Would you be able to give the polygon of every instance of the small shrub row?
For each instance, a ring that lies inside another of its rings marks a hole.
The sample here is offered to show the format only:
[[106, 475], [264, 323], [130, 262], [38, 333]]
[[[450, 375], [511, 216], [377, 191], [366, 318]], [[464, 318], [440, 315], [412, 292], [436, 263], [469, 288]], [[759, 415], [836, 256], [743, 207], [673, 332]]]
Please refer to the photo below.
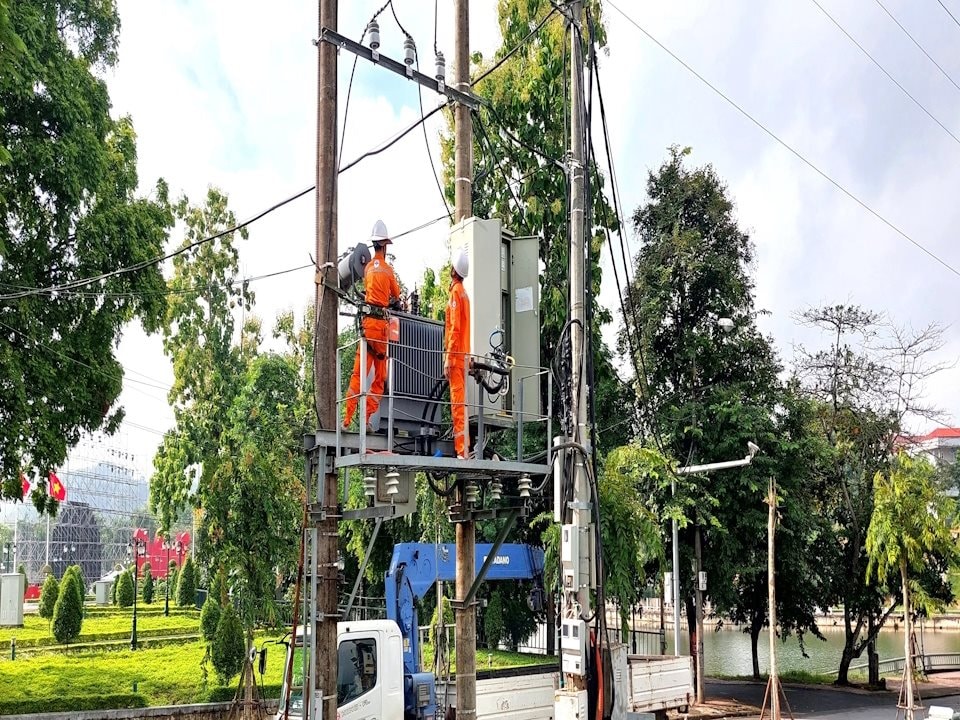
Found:
[[30, 714], [48, 712], [64, 712], [110, 709], [144, 708], [148, 706], [147, 698], [140, 694], [127, 693], [129, 694], [98, 695], [64, 695], [40, 699], [0, 700], [0, 715], [11, 715]]

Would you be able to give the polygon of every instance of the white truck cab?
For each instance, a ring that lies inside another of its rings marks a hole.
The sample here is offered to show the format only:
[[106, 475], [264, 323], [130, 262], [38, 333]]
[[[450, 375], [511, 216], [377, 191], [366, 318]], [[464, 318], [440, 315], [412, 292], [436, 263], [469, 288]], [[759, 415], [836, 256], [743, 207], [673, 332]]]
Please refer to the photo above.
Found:
[[[338, 622], [338, 671], [337, 692], [338, 718], [345, 720], [404, 720], [404, 677], [401, 635], [397, 624], [389, 620]], [[294, 653], [290, 687], [284, 682], [277, 720], [303, 718], [303, 702], [305, 684], [307, 689], [306, 697], [312, 697], [312, 670], [303, 650], [303, 636], [300, 632], [288, 652]], [[316, 717], [311, 707], [311, 716]]]

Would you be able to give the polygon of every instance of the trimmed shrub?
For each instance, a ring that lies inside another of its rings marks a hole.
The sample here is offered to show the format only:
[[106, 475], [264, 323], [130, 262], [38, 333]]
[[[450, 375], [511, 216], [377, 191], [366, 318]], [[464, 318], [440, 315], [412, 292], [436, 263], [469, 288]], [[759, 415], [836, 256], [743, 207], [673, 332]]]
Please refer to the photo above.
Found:
[[177, 604], [182, 607], [187, 606], [194, 605], [196, 601], [196, 579], [195, 570], [192, 557], [188, 556], [181, 570], [177, 586]]
[[82, 611], [85, 599], [85, 580], [83, 576], [82, 570], [79, 565], [70, 565], [64, 573], [65, 578], [67, 574], [71, 574], [77, 579], [76, 589], [81, 609]]
[[52, 567], [46, 563], [41, 569], [40, 573], [41, 577], [46, 578], [46, 576], [54, 574], [53, 573]]
[[231, 605], [227, 605], [223, 610], [216, 629], [211, 649], [211, 659], [215, 670], [222, 684], [226, 684], [234, 677], [240, 673], [244, 666], [246, 651], [242, 626], [238, 615]]
[[23, 576], [24, 582], [24, 593], [26, 596], [26, 588], [29, 583], [26, 568], [22, 562], [18, 567], [18, 572]]
[[142, 568], [143, 579], [142, 584], [142, 592], [143, 602], [146, 604], [150, 604], [153, 602], [155, 590], [155, 585], [151, 566], [149, 562], [145, 562]]
[[134, 601], [134, 592], [132, 576], [129, 570], [121, 574], [117, 581], [117, 604], [122, 608], [126, 608], [132, 606]]
[[48, 697], [35, 699], [11, 701], [0, 699], [0, 716], [56, 712], [71, 713], [78, 711], [125, 708], [143, 708], [148, 707], [147, 697], [139, 694], [91, 695], [75, 695], [66, 694], [55, 697]]
[[59, 595], [59, 583], [55, 576], [51, 575], [47, 575], [43, 585], [39, 604], [38, 613], [42, 618], [52, 621], [54, 615], [54, 611]]
[[217, 603], [222, 606], [226, 603], [227, 594], [226, 585], [226, 575], [222, 568], [219, 568], [213, 573], [210, 585], [208, 597], [213, 597]]
[[67, 572], [61, 584], [58, 598], [54, 608], [52, 629], [54, 636], [60, 644], [70, 643], [79, 636], [82, 626], [82, 605], [80, 598], [79, 582], [75, 573]]
[[208, 595], [200, 614], [200, 628], [203, 638], [209, 643], [213, 641], [222, 612], [219, 602], [215, 598]]
[[496, 649], [503, 638], [505, 632], [503, 611], [503, 605], [499, 593], [494, 592], [489, 601], [484, 614], [484, 630], [488, 648]]
[[111, 585], [111, 602], [113, 605], [117, 605], [117, 592], [119, 581], [119, 577], [120, 576], [116, 577]]

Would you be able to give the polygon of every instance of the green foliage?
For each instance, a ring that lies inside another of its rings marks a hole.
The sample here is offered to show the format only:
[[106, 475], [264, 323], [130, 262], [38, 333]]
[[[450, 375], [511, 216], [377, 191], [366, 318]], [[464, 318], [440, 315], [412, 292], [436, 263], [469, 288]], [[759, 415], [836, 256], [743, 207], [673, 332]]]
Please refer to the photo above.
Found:
[[[890, 575], [922, 573], [930, 563], [933, 556], [943, 558], [948, 566], [954, 566], [959, 556], [956, 543], [951, 533], [956, 514], [955, 502], [943, 492], [943, 488], [936, 482], [936, 468], [923, 457], [914, 458], [900, 451], [888, 473], [878, 472], [874, 478], [874, 507], [866, 539], [866, 548], [868, 556], [867, 582], [875, 575], [882, 582], [886, 582]], [[929, 613], [941, 609], [942, 605], [932, 598], [918, 585], [911, 589], [919, 603], [911, 600], [911, 606], [917, 606]]]
[[171, 599], [176, 600], [176, 590], [178, 582], [178, 567], [175, 561], [171, 560], [168, 566], [168, 570], [166, 579], [169, 585]]
[[196, 601], [196, 586], [195, 567], [193, 561], [192, 556], [187, 556], [180, 573], [177, 586], [177, 592], [176, 599], [177, 605], [184, 607], [194, 605]]
[[442, 607], [443, 616], [442, 625], [451, 625], [455, 622], [455, 618], [451, 604], [450, 599], [444, 596], [441, 603], [435, 608], [431, 617], [429, 635], [429, 641], [431, 645], [436, 646], [438, 633], [441, 625], [439, 613], [439, 608]]
[[85, 579], [83, 575], [82, 568], [76, 564], [68, 567], [64, 574], [73, 574], [77, 581], [76, 588], [81, 609], [82, 608], [85, 600], [85, 590], [86, 586]]
[[222, 568], [218, 567], [212, 574], [210, 586], [208, 595], [208, 599], [212, 598], [218, 605], [224, 605], [228, 602], [226, 576]]
[[647, 500], [650, 496], [643, 491], [648, 487], [668, 483], [673, 471], [666, 460], [657, 450], [636, 445], [628, 445], [614, 450], [606, 457], [599, 483], [599, 495], [601, 536], [603, 547], [603, 573], [606, 598], [615, 602], [620, 612], [622, 630], [626, 638], [631, 608], [640, 601], [646, 582], [644, 567], [653, 561], [661, 561], [663, 552], [658, 519]]
[[26, 594], [26, 589], [29, 582], [27, 574], [26, 567], [22, 562], [18, 567], [18, 572], [23, 578], [24, 587], [24, 591]]
[[[11, 309], [0, 345], [0, 373], [10, 384], [0, 398], [0, 413], [5, 418], [0, 431], [0, 499], [20, 499], [20, 471], [44, 477], [48, 468], [60, 466], [81, 431], [114, 431], [124, 416], [117, 404], [124, 372], [115, 354], [122, 328], [137, 317], [149, 333], [157, 329], [165, 301], [159, 264], [83, 286], [81, 292], [19, 294], [13, 289], [59, 286], [160, 256], [172, 221], [164, 184], [156, 186], [155, 200], [137, 196], [136, 135], [129, 117], [114, 118], [103, 72], [115, 64], [120, 16], [115, 2], [4, 0], [0, 8], [0, 203], [6, 221], [0, 225], [0, 285], [11, 298], [4, 301]], [[39, 511], [54, 512], [57, 504], [46, 494], [46, 482], [36, 483], [30, 497]], [[55, 345], [57, 353], [43, 350]]]
[[233, 606], [228, 604], [223, 610], [215, 631], [211, 651], [211, 659], [215, 670], [222, 684], [226, 683], [242, 670], [245, 660], [245, 647], [243, 626]]
[[134, 589], [132, 576], [130, 571], [124, 571], [118, 578], [116, 582], [117, 587], [116, 591], [117, 605], [122, 608], [126, 608], [132, 606], [134, 602]]
[[47, 576], [42, 588], [38, 611], [39, 616], [48, 620], [53, 620], [55, 605], [59, 596], [59, 583], [55, 576], [51, 574]]
[[143, 602], [146, 604], [152, 604], [154, 598], [155, 588], [155, 583], [150, 562], [145, 562], [142, 567], [142, 573], [143, 577], [142, 584], [142, 592]]
[[0, 715], [16, 715], [42, 713], [70, 713], [108, 709], [143, 708], [148, 706], [146, 698], [141, 694], [126, 693], [124, 694], [87, 695], [61, 695], [35, 700], [8, 700], [0, 699]]
[[503, 604], [501, 600], [499, 592], [494, 591], [491, 595], [484, 613], [483, 619], [484, 625], [484, 632], [488, 648], [497, 648], [504, 637], [505, 631]]
[[220, 604], [215, 596], [208, 595], [200, 614], [200, 628], [202, 637], [209, 643], [213, 642], [218, 625], [222, 614]]
[[120, 576], [117, 576], [111, 584], [111, 602], [114, 606], [118, 604], [118, 600], [117, 596], [118, 586], [120, 582]]
[[74, 641], [79, 635], [81, 631], [83, 618], [83, 610], [78, 580], [75, 573], [66, 572], [61, 584], [58, 598], [54, 608], [52, 628], [54, 636], [59, 643], [66, 644]]

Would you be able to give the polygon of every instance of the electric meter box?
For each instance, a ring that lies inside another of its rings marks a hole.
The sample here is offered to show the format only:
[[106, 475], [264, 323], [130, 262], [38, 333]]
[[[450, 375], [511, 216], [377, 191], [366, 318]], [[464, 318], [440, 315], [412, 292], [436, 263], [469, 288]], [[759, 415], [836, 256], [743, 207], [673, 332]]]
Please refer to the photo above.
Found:
[[0, 627], [23, 627], [23, 604], [25, 592], [25, 578], [19, 573], [9, 573], [0, 575]]
[[[540, 413], [540, 378], [537, 371], [540, 366], [539, 267], [539, 239], [535, 237], [516, 237], [502, 228], [500, 220], [471, 217], [463, 220], [451, 229], [450, 244], [454, 258], [465, 247], [469, 262], [469, 271], [464, 286], [470, 302], [471, 337], [470, 348], [473, 355], [482, 358], [491, 353], [491, 339], [497, 343], [495, 335], [498, 330], [503, 332], [503, 351], [515, 360], [516, 365], [509, 377], [509, 387], [505, 395], [494, 397], [484, 391], [483, 410], [485, 424], [511, 426], [523, 415], [525, 421], [534, 421]], [[481, 387], [474, 381], [468, 378], [466, 399], [468, 416], [474, 423], [479, 413]]]

